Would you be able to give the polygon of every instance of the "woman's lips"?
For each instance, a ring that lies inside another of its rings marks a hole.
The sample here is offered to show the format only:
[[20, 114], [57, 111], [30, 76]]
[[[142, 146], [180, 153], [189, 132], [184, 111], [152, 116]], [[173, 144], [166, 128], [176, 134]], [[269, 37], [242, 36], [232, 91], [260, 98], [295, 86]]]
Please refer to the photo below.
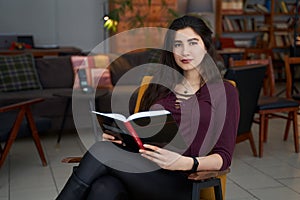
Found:
[[181, 62], [185, 64], [187, 64], [191, 62], [193, 60], [191, 59], [181, 59]]

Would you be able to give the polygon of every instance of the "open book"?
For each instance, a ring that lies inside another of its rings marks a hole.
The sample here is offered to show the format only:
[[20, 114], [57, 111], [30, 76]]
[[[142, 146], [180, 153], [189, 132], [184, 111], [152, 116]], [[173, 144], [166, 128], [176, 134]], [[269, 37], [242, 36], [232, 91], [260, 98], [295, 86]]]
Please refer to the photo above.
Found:
[[127, 118], [121, 114], [109, 113], [103, 113], [92, 111], [94, 113], [98, 115], [98, 119], [101, 127], [103, 131], [116, 137], [116, 139], [121, 140], [126, 149], [136, 152], [140, 149], [144, 149], [143, 144], [146, 143], [156, 145], [162, 147], [169, 143], [177, 135], [178, 129], [176, 122], [169, 111], [165, 110], [158, 110], [156, 111], [148, 111], [136, 113], [132, 115]]

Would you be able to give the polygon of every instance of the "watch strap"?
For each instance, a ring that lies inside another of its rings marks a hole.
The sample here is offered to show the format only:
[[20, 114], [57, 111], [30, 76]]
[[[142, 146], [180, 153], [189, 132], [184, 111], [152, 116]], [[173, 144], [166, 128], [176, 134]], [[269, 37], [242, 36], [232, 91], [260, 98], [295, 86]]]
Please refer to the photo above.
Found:
[[193, 161], [193, 165], [191, 171], [192, 172], [196, 172], [198, 168], [199, 164], [199, 163], [196, 157], [192, 157]]

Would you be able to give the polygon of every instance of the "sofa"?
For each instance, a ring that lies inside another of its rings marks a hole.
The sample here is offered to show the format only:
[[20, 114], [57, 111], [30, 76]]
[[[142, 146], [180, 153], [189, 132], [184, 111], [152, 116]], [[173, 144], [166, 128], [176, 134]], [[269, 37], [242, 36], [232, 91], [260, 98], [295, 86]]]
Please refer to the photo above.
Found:
[[[40, 98], [44, 98], [44, 101], [33, 106], [32, 111], [35, 116], [45, 117], [51, 119], [51, 131], [56, 131], [62, 128], [67, 129], [75, 129], [74, 122], [72, 115], [72, 109], [67, 107], [67, 103], [70, 103], [70, 98], [65, 98], [56, 94], [68, 93], [73, 90], [75, 73], [73, 65], [71, 60], [72, 56], [60, 56], [58, 57], [34, 58], [34, 68], [38, 76], [38, 80], [40, 84], [40, 88], [36, 89], [29, 89], [9, 91], [2, 91], [0, 86], [0, 105], [5, 105], [18, 102], [29, 99]], [[113, 111], [122, 112], [126, 112], [130, 108], [122, 103], [118, 103], [118, 96], [128, 95], [132, 95], [132, 89], [136, 88], [143, 76], [151, 72], [149, 65], [145, 73], [135, 74], [135, 80], [123, 80], [121, 85], [116, 86], [122, 75], [134, 67], [147, 63], [151, 60], [152, 63], [154, 55], [152, 51], [142, 51], [140, 52], [131, 52], [120, 56], [107, 54], [110, 60], [114, 60], [107, 69], [108, 69], [110, 75], [111, 87], [104, 87], [99, 90], [106, 91], [95, 100], [95, 110], [102, 112], [111, 112], [111, 99], [113, 92], [115, 96], [117, 96], [115, 104], [119, 107]], [[63, 127], [61, 127], [64, 115], [67, 117]], [[89, 110], [87, 106], [82, 106], [85, 110]], [[81, 104], [88, 104], [86, 101]], [[131, 105], [130, 109], [134, 106], [135, 105]], [[76, 109], [76, 112], [81, 112]]]

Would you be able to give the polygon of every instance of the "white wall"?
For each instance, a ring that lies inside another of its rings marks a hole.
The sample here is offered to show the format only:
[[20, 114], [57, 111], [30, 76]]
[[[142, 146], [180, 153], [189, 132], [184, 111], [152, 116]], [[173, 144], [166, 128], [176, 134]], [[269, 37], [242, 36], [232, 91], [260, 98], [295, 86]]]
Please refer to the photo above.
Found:
[[78, 47], [85, 51], [88, 51], [95, 47], [97, 44], [103, 40], [103, 20], [102, 18], [104, 14], [103, 9], [103, 0], [0, 0], [0, 33], [32, 34], [36, 45], [56, 44], [62, 46], [73, 46]]

